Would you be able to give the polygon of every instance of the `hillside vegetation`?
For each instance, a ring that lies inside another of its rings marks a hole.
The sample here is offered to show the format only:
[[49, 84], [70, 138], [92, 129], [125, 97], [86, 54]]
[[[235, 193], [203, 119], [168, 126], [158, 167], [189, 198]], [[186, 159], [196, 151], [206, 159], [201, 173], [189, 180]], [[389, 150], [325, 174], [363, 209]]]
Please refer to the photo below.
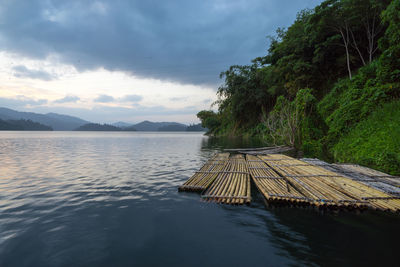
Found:
[[224, 82], [218, 90], [217, 112], [206, 110], [197, 113], [203, 127], [208, 127], [210, 135], [259, 135], [272, 143], [291, 145], [304, 152], [305, 156], [317, 157], [328, 160], [353, 162], [383, 170], [392, 174], [400, 174], [399, 121], [400, 75], [400, 0], [326, 0], [312, 10], [304, 10], [299, 12], [295, 21], [288, 29], [278, 29], [276, 35], [270, 38], [270, 44], [267, 54], [252, 60], [251, 64], [243, 66], [232, 66], [220, 75]]
[[[76, 128], [75, 131], [124, 131], [125, 129], [111, 125], [107, 124], [89, 123]], [[127, 130], [129, 131], [136, 131], [134, 128]]]
[[50, 131], [54, 130], [50, 127], [30, 120], [22, 120], [24, 119], [18, 120], [1, 120], [0, 118], [0, 130], [17, 131]]

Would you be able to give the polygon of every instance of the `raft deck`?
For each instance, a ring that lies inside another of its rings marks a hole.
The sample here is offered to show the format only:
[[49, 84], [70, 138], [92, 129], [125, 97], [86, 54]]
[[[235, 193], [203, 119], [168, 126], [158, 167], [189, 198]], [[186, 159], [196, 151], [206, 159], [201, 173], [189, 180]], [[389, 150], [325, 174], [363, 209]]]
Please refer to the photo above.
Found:
[[228, 161], [224, 168], [218, 175], [208, 190], [206, 190], [202, 196], [204, 200], [216, 202], [220, 203], [233, 204], [246, 204], [250, 203], [251, 199], [250, 192], [250, 180], [247, 163], [242, 155], [238, 154], [231, 157]]
[[266, 165], [264, 161], [257, 157], [253, 155], [246, 155], [249, 171], [254, 182], [257, 188], [265, 198], [267, 202], [267, 204], [272, 203], [283, 203], [292, 203], [297, 204], [302, 203], [308, 201], [305, 197], [291, 185], [287, 181], [284, 177], [281, 176], [270, 167]]
[[178, 189], [182, 191], [193, 191], [202, 192], [202, 199], [219, 203], [234, 204], [249, 204], [251, 200], [250, 177], [259, 191], [263, 196], [268, 204], [308, 205], [324, 209], [356, 209], [360, 210], [368, 208], [386, 211], [396, 212], [400, 211], [400, 196], [386, 193], [382, 189], [369, 186], [342, 173], [336, 171], [332, 168], [326, 168], [290, 157], [282, 154], [254, 155], [247, 154], [245, 159], [240, 153], [229, 157], [229, 153], [222, 153], [215, 156]]
[[354, 164], [330, 164], [321, 160], [317, 159], [303, 158], [301, 160], [334, 172], [340, 173], [342, 175], [351, 179], [359, 182], [391, 195], [398, 196], [400, 197], [400, 177], [392, 176], [369, 168]]
[[179, 187], [179, 191], [186, 191], [201, 192], [208, 188], [218, 175], [224, 168], [226, 164], [229, 157], [229, 153], [220, 153], [215, 155], [208, 161], [207, 161], [199, 171], [195, 172], [193, 176], [189, 179], [181, 186]]

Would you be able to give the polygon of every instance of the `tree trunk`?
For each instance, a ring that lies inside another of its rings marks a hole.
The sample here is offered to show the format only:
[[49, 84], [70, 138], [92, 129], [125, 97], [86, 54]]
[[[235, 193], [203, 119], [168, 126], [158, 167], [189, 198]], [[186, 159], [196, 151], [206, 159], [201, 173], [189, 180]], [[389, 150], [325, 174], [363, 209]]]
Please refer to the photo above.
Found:
[[[352, 30], [350, 30], [353, 42], [353, 46], [357, 51], [364, 66], [366, 65], [366, 63], [362, 54], [359, 48], [355, 39], [355, 38], [354, 34]], [[371, 59], [370, 60], [371, 62]]]
[[348, 70], [350, 81], [352, 78], [352, 76], [350, 64], [350, 58], [348, 46], [349, 46], [349, 29], [346, 23], [345, 27], [346, 35], [343, 30], [344, 29], [339, 29], [340, 35], [341, 33], [342, 38], [346, 53], [347, 68]]

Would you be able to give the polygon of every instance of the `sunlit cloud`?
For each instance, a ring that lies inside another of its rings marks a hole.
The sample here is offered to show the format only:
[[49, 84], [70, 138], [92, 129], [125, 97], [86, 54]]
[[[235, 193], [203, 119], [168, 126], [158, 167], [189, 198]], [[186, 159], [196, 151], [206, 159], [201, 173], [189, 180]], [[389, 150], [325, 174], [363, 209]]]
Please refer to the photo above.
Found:
[[[173, 121], [190, 123], [199, 121], [195, 115], [198, 111], [209, 108], [208, 104], [203, 102], [204, 97], [215, 98], [215, 88], [204, 86], [188, 84], [183, 84], [153, 79], [138, 78], [126, 72], [120, 71], [110, 71], [100, 68], [95, 70], [80, 72], [70, 65], [61, 62], [54, 55], [44, 60], [37, 60], [26, 58], [13, 54], [2, 52], [0, 56], [0, 106], [17, 109], [22, 111], [43, 112], [62, 112], [98, 122], [110, 122], [124, 119], [133, 122], [138, 122], [140, 118], [160, 120], [162, 118], [168, 118]], [[17, 66], [25, 66], [29, 70], [41, 70], [52, 75], [52, 79], [40, 79], [33, 77], [13, 75]], [[195, 108], [190, 109], [190, 115], [187, 108], [189, 102]], [[112, 112], [105, 112], [108, 107]], [[116, 112], [117, 109], [124, 112]], [[24, 98], [20, 96], [30, 96]]]

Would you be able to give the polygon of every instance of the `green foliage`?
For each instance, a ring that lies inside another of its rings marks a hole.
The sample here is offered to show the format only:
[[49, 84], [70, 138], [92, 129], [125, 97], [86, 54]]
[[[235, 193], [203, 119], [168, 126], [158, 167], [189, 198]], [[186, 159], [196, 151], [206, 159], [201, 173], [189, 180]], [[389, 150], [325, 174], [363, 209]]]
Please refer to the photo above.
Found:
[[379, 64], [378, 75], [382, 82], [400, 82], [400, 0], [393, 0], [386, 10], [382, 14], [383, 22], [388, 24], [388, 27], [383, 38], [379, 41], [380, 48], [384, 51], [380, 58]]
[[374, 110], [384, 104], [400, 97], [400, 83], [390, 83], [382, 84], [376, 76], [376, 71], [379, 66], [376, 61], [362, 68], [361, 68], [355, 77], [354, 75], [352, 80], [347, 79], [339, 81], [334, 87], [331, 92], [324, 97], [318, 106], [320, 113], [329, 127], [327, 142], [332, 146], [342, 136], [347, 133], [359, 122], [363, 120]]
[[201, 120], [201, 123], [202, 127], [210, 129], [208, 133], [212, 133], [213, 134], [217, 133], [221, 124], [221, 122], [218, 115], [214, 111], [208, 110], [210, 111], [204, 110], [197, 113], [197, 117]]
[[[278, 28], [275, 37], [270, 37], [270, 46], [266, 55], [254, 59], [250, 65], [240, 66], [231, 66], [227, 71], [220, 73], [225, 82], [218, 90], [218, 112], [202, 111], [197, 114], [203, 126], [208, 128], [213, 135], [225, 135], [260, 136], [270, 143], [291, 145], [303, 151], [305, 156], [332, 159], [334, 155], [337, 159], [358, 162], [368, 166], [379, 166], [384, 170], [395, 172], [400, 153], [398, 147], [385, 137], [390, 126], [381, 129], [376, 124], [378, 120], [370, 114], [400, 99], [400, 0], [326, 0], [313, 9], [300, 11], [294, 23], [287, 29]], [[392, 113], [382, 112], [379, 118], [389, 123]], [[375, 134], [371, 141], [360, 134]], [[376, 142], [381, 149], [379, 153], [372, 148]], [[368, 125], [380, 131], [374, 133], [369, 131]], [[398, 132], [393, 131], [394, 136], [399, 140]], [[397, 148], [397, 150], [387, 149], [388, 146]], [[346, 151], [346, 145], [353, 147]], [[393, 109], [399, 107], [393, 104]]]
[[320, 140], [323, 138], [326, 131], [326, 126], [317, 109], [317, 100], [312, 93], [312, 89], [306, 88], [298, 91], [294, 100], [290, 101], [282, 96], [278, 97], [277, 102], [274, 108], [269, 114], [265, 122], [265, 124], [270, 131], [269, 134], [274, 143], [278, 144], [282, 143], [293, 146], [304, 151], [306, 155], [323, 155], [324, 148]]
[[396, 175], [400, 175], [400, 101], [396, 101], [384, 105], [373, 113], [366, 119], [361, 122], [355, 127], [334, 146], [333, 150], [335, 159], [341, 162], [352, 162], [378, 169]]
[[221, 73], [220, 77], [225, 79], [225, 84], [218, 89], [219, 102], [219, 113], [228, 113], [235, 122], [235, 127], [244, 128], [254, 127], [260, 120], [260, 114], [269, 107], [273, 103], [274, 99], [266, 88], [263, 86], [261, 77], [262, 72], [257, 61], [255, 61], [251, 66], [231, 66], [229, 70]]
[[283, 96], [279, 96], [273, 109], [264, 120], [266, 128], [268, 129], [268, 133], [271, 139], [273, 144], [285, 144], [295, 147], [298, 133], [297, 126], [298, 128], [298, 113], [296, 113], [295, 105], [284, 97]]
[[299, 138], [297, 146], [301, 148], [306, 156], [312, 156], [318, 155], [320, 158], [324, 153], [324, 147], [321, 141], [325, 135], [327, 127], [318, 111], [317, 106], [317, 100], [312, 93], [312, 90], [308, 88], [299, 91], [296, 96], [295, 101], [296, 110], [299, 115]]

